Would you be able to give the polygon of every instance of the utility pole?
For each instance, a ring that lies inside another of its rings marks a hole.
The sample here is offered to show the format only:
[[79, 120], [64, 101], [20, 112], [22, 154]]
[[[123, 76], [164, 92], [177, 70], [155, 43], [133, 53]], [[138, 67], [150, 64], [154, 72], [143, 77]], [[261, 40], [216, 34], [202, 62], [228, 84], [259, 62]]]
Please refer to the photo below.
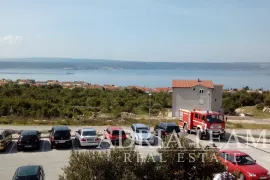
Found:
[[151, 109], [151, 98], [152, 94], [150, 92], [149, 95], [149, 131], [150, 129], [151, 125], [150, 127], [150, 123]]

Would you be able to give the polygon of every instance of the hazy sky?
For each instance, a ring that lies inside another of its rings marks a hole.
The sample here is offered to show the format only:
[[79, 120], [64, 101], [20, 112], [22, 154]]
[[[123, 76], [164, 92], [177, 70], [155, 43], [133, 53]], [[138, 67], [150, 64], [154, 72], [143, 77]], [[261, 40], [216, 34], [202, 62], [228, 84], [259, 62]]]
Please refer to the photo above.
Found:
[[1, 0], [0, 7], [0, 57], [57, 57], [90, 58], [125, 60], [154, 61], [210, 61], [214, 62], [239, 61], [270, 61], [270, 0], [189, 0], [185, 1], [177, 0], [53, 0]]

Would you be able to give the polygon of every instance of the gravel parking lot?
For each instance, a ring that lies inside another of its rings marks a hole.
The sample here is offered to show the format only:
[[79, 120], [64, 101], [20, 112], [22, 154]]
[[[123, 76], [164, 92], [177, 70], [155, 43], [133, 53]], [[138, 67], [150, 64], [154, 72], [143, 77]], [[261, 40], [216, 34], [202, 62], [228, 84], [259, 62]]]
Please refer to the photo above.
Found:
[[[4, 152], [0, 152], [0, 179], [7, 180], [12, 179], [14, 173], [17, 167], [25, 165], [31, 165], [35, 164], [42, 165], [44, 168], [47, 180], [57, 180], [59, 175], [62, 174], [61, 168], [68, 164], [69, 158], [70, 153], [72, 149], [78, 151], [86, 151], [90, 150], [97, 151], [105, 151], [110, 149], [109, 144], [105, 142], [102, 144], [102, 148], [79, 148], [73, 139], [73, 144], [72, 148], [68, 149], [50, 149], [50, 143], [48, 138], [42, 138], [41, 143], [40, 150], [36, 151], [22, 152], [17, 152], [16, 139], [11, 143]], [[269, 170], [270, 170], [270, 145], [268, 144], [264, 145], [260, 144], [255, 148], [251, 146], [248, 146], [242, 143], [239, 144], [232, 140], [230, 143], [225, 142], [215, 142], [216, 145], [222, 149], [226, 148], [229, 149], [237, 149], [249, 153], [260, 164]], [[136, 145], [136, 150], [143, 155], [150, 153], [156, 154], [158, 146], [152, 146], [152, 147]], [[0, 129], [16, 129], [30, 129], [47, 130], [51, 127], [40, 126], [34, 127], [25, 126], [3, 127], [0, 126]], [[102, 132], [107, 127], [103, 126], [104, 127], [95, 127], [97, 131]], [[192, 140], [196, 141], [196, 135], [188, 135], [187, 137]], [[81, 127], [74, 127], [70, 126], [72, 131], [78, 130]], [[202, 143], [208, 144], [209, 142], [203, 139]], [[128, 127], [124, 127], [125, 130], [129, 130]]]

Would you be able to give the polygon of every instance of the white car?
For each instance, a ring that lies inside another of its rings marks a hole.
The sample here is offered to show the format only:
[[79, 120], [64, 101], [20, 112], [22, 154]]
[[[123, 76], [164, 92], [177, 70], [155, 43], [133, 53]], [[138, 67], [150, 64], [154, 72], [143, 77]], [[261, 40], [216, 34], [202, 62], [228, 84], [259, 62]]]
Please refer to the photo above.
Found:
[[97, 146], [95, 147], [99, 146], [100, 142], [101, 139], [99, 138], [95, 129], [91, 128], [82, 128], [75, 132], [75, 139], [79, 144], [79, 146]]
[[147, 126], [143, 124], [132, 124], [131, 129], [130, 135], [132, 139], [136, 141], [134, 142], [137, 144], [149, 144], [153, 145], [155, 142], [155, 136], [151, 134], [151, 132]]

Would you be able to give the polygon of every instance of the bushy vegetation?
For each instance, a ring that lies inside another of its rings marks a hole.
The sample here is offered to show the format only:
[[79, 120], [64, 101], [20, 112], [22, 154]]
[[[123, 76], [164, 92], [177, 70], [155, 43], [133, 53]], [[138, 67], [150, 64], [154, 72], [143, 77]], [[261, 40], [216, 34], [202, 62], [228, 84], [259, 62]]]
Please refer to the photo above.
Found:
[[[0, 87], [0, 116], [4, 116], [27, 117], [49, 119], [61, 118], [70, 119], [74, 117], [80, 117], [83, 119], [89, 119], [89, 117], [95, 117], [98, 113], [109, 114], [115, 118], [119, 117], [121, 112], [128, 112], [136, 114], [148, 114], [149, 108], [149, 100], [151, 107], [151, 115], [157, 115], [165, 112], [166, 108], [171, 108], [172, 104], [172, 97], [171, 93], [153, 93], [150, 100], [148, 93], [134, 89], [125, 89], [117, 91], [94, 89], [88, 89], [76, 88], [71, 90], [69, 89], [64, 89], [60, 86], [32, 87], [28, 85], [7, 84]], [[254, 92], [250, 93], [244, 90], [233, 93], [227, 92], [223, 92], [223, 108], [225, 113], [233, 114], [236, 108], [244, 106], [252, 106], [257, 105], [257, 109], [261, 109], [265, 106], [270, 106], [270, 92], [265, 92], [262, 94]]]
[[246, 90], [243, 90], [232, 93], [230, 92], [224, 92], [223, 95], [223, 105], [224, 113], [227, 114], [233, 114], [237, 108], [247, 106], [253, 106], [257, 105], [257, 109], [261, 109], [262, 110], [264, 106], [270, 106], [270, 92], [265, 92], [261, 94], [262, 93], [254, 92], [247, 92]]
[[[148, 113], [149, 109], [149, 95], [142, 91], [134, 89], [126, 89], [119, 91], [114, 91], [94, 89], [88, 89], [76, 88], [71, 90], [69, 89], [64, 89], [60, 86], [31, 87], [27, 85], [6, 84], [8, 85], [0, 86], [0, 116], [8, 116], [10, 115], [27, 117], [50, 118], [55, 118], [59, 117], [66, 118], [71, 118], [75, 116], [82, 116], [86, 117], [93, 116], [98, 112], [105, 113], [109, 113], [117, 117], [122, 112], [130, 112], [138, 114], [143, 113]], [[154, 93], [151, 98], [151, 114], [157, 114], [165, 108], [170, 108], [172, 100], [171, 98], [171, 94], [167, 93]]]
[[225, 169], [223, 165], [216, 159], [216, 149], [205, 149], [202, 147], [198, 147], [189, 143], [187, 139], [181, 137], [180, 142], [180, 146], [176, 141], [171, 139], [171, 141], [167, 139], [163, 147], [158, 150], [159, 157], [149, 155], [146, 157], [142, 157], [138, 152], [134, 151], [134, 147], [128, 148], [116, 148], [106, 152], [102, 151], [72, 152], [70, 158], [69, 164], [63, 168], [64, 173], [58, 178], [61, 180], [96, 180], [94, 179], [103, 180], [107, 179], [116, 180], [160, 180], [183, 179], [213, 179], [213, 175], [216, 173], [223, 172]]

